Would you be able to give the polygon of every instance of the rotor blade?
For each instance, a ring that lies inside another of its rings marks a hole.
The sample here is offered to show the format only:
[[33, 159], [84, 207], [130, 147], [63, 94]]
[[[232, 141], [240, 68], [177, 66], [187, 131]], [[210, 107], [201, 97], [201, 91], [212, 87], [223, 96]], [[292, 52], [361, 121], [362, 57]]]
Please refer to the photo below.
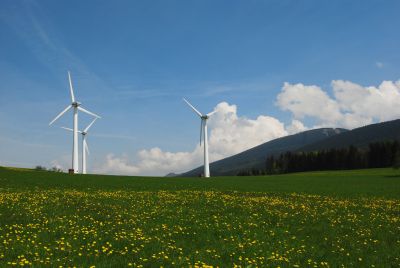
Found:
[[78, 106], [78, 110], [79, 110], [95, 117], [100, 118], [101, 118], [101, 117], [85, 109], [80, 106]]
[[195, 112], [196, 113], [201, 117], [202, 117], [202, 114], [192, 105], [185, 99], [183, 97], [183, 99]]
[[[60, 127], [66, 130], [74, 132], [73, 131], [73, 129], [65, 127]], [[78, 131], [76, 132], [81, 133], [83, 132], [78, 130]]]
[[65, 113], [70, 109], [71, 109], [72, 105], [68, 105], [65, 109], [54, 118], [49, 124], [50, 125], [52, 124]]
[[208, 118], [209, 117], [217, 112], [216, 110], [214, 111], [213, 111], [207, 114]]
[[97, 119], [97, 116], [83, 131], [83, 132], [87, 132], [89, 129]]
[[66, 130], [74, 132], [73, 131], [73, 129], [65, 127], [60, 127]]
[[84, 148], [88, 154], [89, 156], [90, 154], [90, 153], [86, 140], [84, 142]]
[[71, 98], [73, 104], [75, 102], [75, 98], [73, 90], [72, 82], [70, 73], [68, 70], [68, 75], [70, 88]]

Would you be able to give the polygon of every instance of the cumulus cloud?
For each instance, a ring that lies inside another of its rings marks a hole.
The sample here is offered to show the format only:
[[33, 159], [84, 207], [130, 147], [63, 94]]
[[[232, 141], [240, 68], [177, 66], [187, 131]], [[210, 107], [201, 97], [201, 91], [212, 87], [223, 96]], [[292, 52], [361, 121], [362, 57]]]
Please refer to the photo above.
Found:
[[175, 153], [162, 151], [160, 148], [156, 147], [148, 150], [142, 150], [137, 153], [138, 160], [134, 162], [131, 161], [127, 155], [117, 156], [113, 154], [108, 154], [105, 163], [94, 169], [95, 173], [120, 174], [130, 175], [161, 176], [171, 172], [181, 172], [189, 169], [200, 163], [202, 155], [198, 147], [192, 152], [177, 152]]
[[324, 126], [331, 127], [338, 127], [353, 128], [372, 123], [398, 118], [400, 114], [399, 108], [400, 102], [400, 82], [384, 81], [377, 87], [372, 86], [366, 87], [348, 81], [338, 80], [334, 80], [331, 84], [333, 91], [333, 97], [329, 96], [323, 89], [315, 85], [293, 84], [285, 83], [280, 94], [277, 97], [277, 102], [278, 107], [285, 111], [290, 111], [296, 120], [301, 119], [310, 118], [316, 121], [314, 127], [320, 127]]
[[[215, 108], [216, 113], [209, 119], [208, 126], [210, 127], [209, 144], [209, 153], [210, 161], [215, 161], [240, 152], [265, 142], [288, 134], [283, 123], [272, 117], [262, 115], [254, 119], [238, 116], [236, 105], [231, 105], [225, 102], [221, 102]], [[164, 175], [170, 172], [182, 172], [201, 165], [203, 160], [203, 148], [198, 143], [191, 152], [164, 152], [158, 147], [147, 150], [142, 150], [137, 153], [137, 157], [138, 161], [131, 162], [127, 155], [117, 156], [110, 154], [106, 157], [105, 163], [95, 169], [96, 173], [107, 173], [137, 175]]]
[[308, 129], [301, 121], [297, 120], [292, 120], [291, 124], [286, 127], [287, 132], [291, 135], [308, 130]]
[[323, 122], [336, 122], [341, 116], [337, 102], [329, 97], [328, 94], [319, 87], [314, 85], [308, 86], [301, 84], [302, 83], [294, 84], [284, 83], [281, 93], [277, 97], [277, 103], [280, 108], [285, 111], [290, 111], [296, 119], [303, 119], [306, 117], [311, 117]]
[[340, 107], [344, 114], [349, 114], [363, 119], [368, 122], [392, 120], [399, 117], [400, 111], [398, 108], [400, 104], [400, 80], [395, 82], [391, 81], [384, 81], [377, 87], [371, 86], [367, 87], [363, 87], [357, 84], [347, 81], [337, 80], [332, 82], [332, 85], [335, 97], [340, 106]]

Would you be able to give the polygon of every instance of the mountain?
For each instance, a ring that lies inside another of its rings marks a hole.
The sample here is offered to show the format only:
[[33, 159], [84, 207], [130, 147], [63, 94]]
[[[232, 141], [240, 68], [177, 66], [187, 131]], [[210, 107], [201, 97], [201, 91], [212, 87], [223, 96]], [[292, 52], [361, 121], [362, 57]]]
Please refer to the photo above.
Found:
[[355, 146], [359, 148], [364, 148], [368, 147], [369, 143], [380, 141], [389, 140], [400, 140], [400, 120], [394, 120], [385, 122], [373, 124], [354, 129], [353, 130], [344, 132], [338, 135], [332, 136], [322, 140], [309, 144], [305, 145], [295, 151], [311, 151], [324, 150], [334, 148], [342, 148], [347, 147], [351, 145]]
[[[264, 169], [266, 159], [268, 155], [278, 155], [284, 152], [296, 150], [306, 145], [310, 145], [326, 139], [330, 137], [334, 137], [342, 133], [345, 133], [349, 130], [337, 128], [322, 128], [320, 129], [315, 129], [292, 135], [279, 138], [262, 144], [230, 157], [214, 162], [210, 164], [210, 169], [212, 176], [230, 175], [234, 175], [243, 170], [247, 170], [253, 168]], [[203, 173], [203, 165], [190, 171], [181, 174], [178, 176], [191, 177], [198, 176]]]

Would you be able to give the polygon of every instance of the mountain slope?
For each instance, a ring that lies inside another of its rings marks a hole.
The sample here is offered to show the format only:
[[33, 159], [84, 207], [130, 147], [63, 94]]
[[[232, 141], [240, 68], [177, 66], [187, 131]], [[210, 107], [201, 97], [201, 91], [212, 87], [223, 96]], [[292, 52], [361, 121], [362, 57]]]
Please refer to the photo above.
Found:
[[[349, 130], [341, 129], [324, 128], [320, 129], [316, 129], [276, 139], [257, 146], [245, 151], [227, 158], [214, 162], [210, 164], [211, 176], [231, 175], [235, 175], [240, 171], [253, 168], [264, 168], [265, 162], [267, 155], [277, 155], [284, 152], [296, 150], [306, 145], [310, 145], [318, 141], [324, 140], [329, 137], [333, 137], [341, 133], [347, 132]], [[198, 176], [203, 173], [203, 165], [190, 171], [180, 174], [180, 176]]]
[[334, 148], [342, 148], [347, 147], [351, 145], [361, 148], [366, 148], [369, 143], [378, 141], [391, 140], [400, 140], [400, 120], [394, 120], [392, 121], [388, 121], [386, 122], [373, 124], [351, 130], [340, 134], [335, 136], [329, 137], [311, 144], [305, 145], [297, 150], [295, 151], [309, 151], [324, 150]]

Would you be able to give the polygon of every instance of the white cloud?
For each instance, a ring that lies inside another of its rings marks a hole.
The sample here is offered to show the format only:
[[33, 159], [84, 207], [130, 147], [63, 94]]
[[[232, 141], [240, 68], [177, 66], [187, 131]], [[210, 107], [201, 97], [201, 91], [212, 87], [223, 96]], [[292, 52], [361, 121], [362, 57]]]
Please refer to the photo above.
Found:
[[102, 166], [94, 168], [94, 173], [111, 174], [122, 174], [133, 175], [137, 174], [138, 170], [139, 169], [135, 166], [129, 163], [129, 159], [127, 155], [123, 155], [120, 157], [115, 157], [114, 154], [108, 154], [106, 157], [106, 162]]
[[371, 87], [363, 87], [357, 84], [347, 81], [338, 80], [332, 82], [335, 97], [341, 105], [343, 110], [345, 110], [357, 116], [366, 118], [370, 121], [384, 121], [394, 119], [400, 116], [400, 111], [398, 108], [400, 104], [400, 80], [396, 82], [388, 81], [384, 81], [377, 87], [369, 86]]
[[335, 122], [339, 120], [341, 116], [337, 102], [329, 97], [327, 93], [323, 91], [320, 87], [314, 85], [308, 86], [301, 84], [294, 84], [284, 83], [281, 93], [277, 97], [277, 105], [283, 110], [291, 111], [295, 119], [302, 119], [306, 117], [311, 117], [316, 119], [321, 122]]
[[299, 119], [310, 118], [316, 121], [315, 127], [319, 127], [323, 126], [353, 128], [372, 123], [394, 119], [400, 117], [400, 109], [398, 109], [400, 102], [400, 82], [384, 81], [377, 87], [364, 87], [349, 81], [335, 80], [331, 83], [333, 90], [333, 97], [331, 97], [323, 90], [319, 87], [314, 85], [293, 84], [285, 83], [280, 94], [277, 97], [277, 105], [283, 110], [290, 111], [295, 119]]
[[[208, 126], [210, 127], [209, 146], [210, 161], [215, 161], [240, 152], [270, 140], [283, 136], [288, 134], [283, 123], [273, 117], [265, 116], [260, 116], [255, 119], [251, 119], [237, 115], [237, 109], [236, 105], [230, 105], [225, 102], [221, 102], [215, 107], [216, 113], [209, 120]], [[183, 172], [202, 164], [203, 148], [198, 143], [191, 152], [165, 152], [156, 147], [149, 150], [142, 150], [137, 153], [138, 160], [134, 163], [129, 161], [128, 157], [124, 155], [120, 157], [109, 154], [106, 159], [105, 163], [95, 169], [95, 173], [107, 173], [137, 175], [164, 175], [170, 172]]]
[[198, 146], [193, 152], [179, 152], [175, 153], [162, 151], [160, 148], [156, 147], [149, 150], [142, 150], [137, 153], [138, 161], [134, 162], [130, 161], [128, 155], [117, 156], [110, 154], [107, 155], [105, 163], [94, 169], [94, 173], [121, 174], [130, 175], [161, 176], [174, 171], [179, 172], [190, 169], [200, 162], [202, 156]]
[[301, 132], [306, 131], [308, 129], [301, 121], [297, 120], [292, 120], [291, 124], [286, 127], [287, 132], [291, 135]]
[[379, 67], [377, 68], [381, 69], [385, 66], [384, 65], [382, 62], [376, 62], [376, 67]]

